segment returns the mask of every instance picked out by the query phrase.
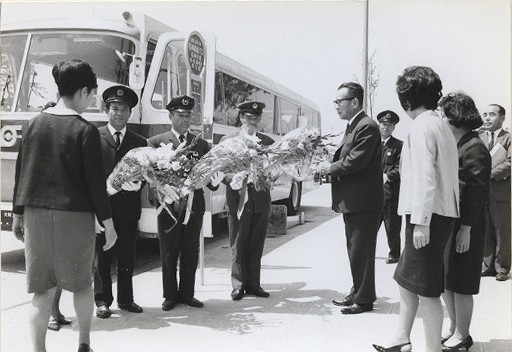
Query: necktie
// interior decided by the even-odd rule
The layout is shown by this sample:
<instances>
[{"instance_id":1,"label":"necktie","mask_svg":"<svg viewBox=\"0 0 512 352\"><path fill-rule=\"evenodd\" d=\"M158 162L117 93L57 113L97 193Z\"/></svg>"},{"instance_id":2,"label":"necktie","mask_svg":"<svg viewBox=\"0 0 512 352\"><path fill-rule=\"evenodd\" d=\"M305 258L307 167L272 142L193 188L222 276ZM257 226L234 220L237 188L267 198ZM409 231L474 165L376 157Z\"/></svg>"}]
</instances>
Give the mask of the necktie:
<instances>
[{"instance_id":1,"label":"necktie","mask_svg":"<svg viewBox=\"0 0 512 352\"><path fill-rule=\"evenodd\" d=\"M183 143L185 141L185 137L182 133L181 135L180 133L179 138L180 143Z\"/></svg>"},{"instance_id":2,"label":"necktie","mask_svg":"<svg viewBox=\"0 0 512 352\"><path fill-rule=\"evenodd\" d=\"M117 131L116 133L115 131L115 135L114 140L116 145L116 149L119 149L120 143L121 145L120 138L121 132Z\"/></svg>"},{"instance_id":3,"label":"necktie","mask_svg":"<svg viewBox=\"0 0 512 352\"><path fill-rule=\"evenodd\" d=\"M493 150L492 149L494 145L494 132L491 132L491 134L489 144L489 150Z\"/></svg>"}]
</instances>

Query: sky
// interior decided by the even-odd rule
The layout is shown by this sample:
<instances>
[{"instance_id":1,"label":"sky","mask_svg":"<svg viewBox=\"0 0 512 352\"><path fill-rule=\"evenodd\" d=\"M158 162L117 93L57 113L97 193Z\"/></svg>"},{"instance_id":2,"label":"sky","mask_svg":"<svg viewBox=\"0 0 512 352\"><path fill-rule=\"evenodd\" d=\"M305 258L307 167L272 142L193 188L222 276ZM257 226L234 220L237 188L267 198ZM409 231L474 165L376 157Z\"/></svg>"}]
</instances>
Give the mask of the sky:
<instances>
[{"instance_id":1,"label":"sky","mask_svg":"<svg viewBox=\"0 0 512 352\"><path fill-rule=\"evenodd\" d=\"M332 102L339 84L346 81L361 80L362 68L364 9L363 1L269 1L179 2L173 1L95 2L96 6L107 11L114 9L139 11L156 18L178 30L208 30L217 36L217 50L293 90L318 104L322 115L323 133L336 133L344 130L345 123L339 120ZM369 53L375 53L374 62L379 78L373 112L390 109L398 113L401 119L395 131L395 136L404 139L411 121L401 108L395 92L395 81L406 66L417 65L431 66L440 76L444 85L443 94L460 89L472 96L481 112L490 102L504 105L510 122L511 100L511 2L506 0L369 0ZM36 3L3 1L1 12L2 18L16 19L59 11L66 7L79 11L83 3Z\"/></svg>"}]
</instances>

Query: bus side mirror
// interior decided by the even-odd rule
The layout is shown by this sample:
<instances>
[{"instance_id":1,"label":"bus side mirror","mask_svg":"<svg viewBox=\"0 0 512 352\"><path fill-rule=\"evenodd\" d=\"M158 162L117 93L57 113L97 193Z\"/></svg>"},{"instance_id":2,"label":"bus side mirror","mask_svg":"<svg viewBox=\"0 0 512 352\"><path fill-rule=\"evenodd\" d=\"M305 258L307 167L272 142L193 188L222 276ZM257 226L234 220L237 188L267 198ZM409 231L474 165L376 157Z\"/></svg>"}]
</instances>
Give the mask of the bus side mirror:
<instances>
[{"instance_id":1,"label":"bus side mirror","mask_svg":"<svg viewBox=\"0 0 512 352\"><path fill-rule=\"evenodd\" d=\"M134 57L130 65L129 72L130 70L129 81L129 85L132 89L139 90L143 88L144 84L144 71L142 63L142 58L138 57Z\"/></svg>"}]
</instances>

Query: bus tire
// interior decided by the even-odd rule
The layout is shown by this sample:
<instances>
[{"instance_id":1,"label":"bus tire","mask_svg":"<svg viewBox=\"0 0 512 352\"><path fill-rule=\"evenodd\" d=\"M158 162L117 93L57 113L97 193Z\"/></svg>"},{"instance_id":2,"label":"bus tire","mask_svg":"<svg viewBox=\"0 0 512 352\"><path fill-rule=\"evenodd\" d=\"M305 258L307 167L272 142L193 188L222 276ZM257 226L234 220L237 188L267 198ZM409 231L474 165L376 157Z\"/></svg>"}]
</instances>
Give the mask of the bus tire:
<instances>
[{"instance_id":1,"label":"bus tire","mask_svg":"<svg viewBox=\"0 0 512 352\"><path fill-rule=\"evenodd\" d=\"M297 214L299 210L301 203L302 188L302 184L303 183L294 181L292 184L290 191L289 197L285 200L285 204L287 208L287 215L289 216L293 216Z\"/></svg>"}]
</instances>

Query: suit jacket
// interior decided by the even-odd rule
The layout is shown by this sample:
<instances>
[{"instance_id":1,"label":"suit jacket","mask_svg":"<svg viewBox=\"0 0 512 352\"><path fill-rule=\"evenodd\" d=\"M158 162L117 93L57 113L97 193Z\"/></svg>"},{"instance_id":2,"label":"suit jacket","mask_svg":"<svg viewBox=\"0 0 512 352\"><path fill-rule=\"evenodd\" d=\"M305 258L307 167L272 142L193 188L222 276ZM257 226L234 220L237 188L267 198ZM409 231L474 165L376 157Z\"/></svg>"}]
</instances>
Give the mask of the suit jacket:
<instances>
[{"instance_id":1,"label":"suit jacket","mask_svg":"<svg viewBox=\"0 0 512 352\"><path fill-rule=\"evenodd\" d=\"M510 202L511 188L511 183L510 179L511 171L511 144L510 133L502 129L499 134L495 138L495 145L500 144L507 152L507 157L505 161L495 166L491 171L490 193L491 199L494 199L498 201ZM487 133L483 133L479 135L487 148L489 143Z\"/></svg>"},{"instance_id":2,"label":"suit jacket","mask_svg":"<svg viewBox=\"0 0 512 352\"><path fill-rule=\"evenodd\" d=\"M155 148L160 147L162 143L167 144L172 143L175 149L180 143L180 142L172 131L168 131L151 137L148 141L148 145ZM199 138L196 143L191 149L189 153L189 157L193 157L199 160L204 155L210 150L209 144L206 140ZM204 192L202 189L194 190L194 198L192 206L192 212L196 214L203 213L205 212L205 207ZM186 140L186 146L190 145L193 140L196 136L190 132L188 132ZM216 190L218 187L207 186L212 190Z\"/></svg>"},{"instance_id":3,"label":"suit jacket","mask_svg":"<svg viewBox=\"0 0 512 352\"><path fill-rule=\"evenodd\" d=\"M119 161L132 149L139 147L147 146L147 140L143 137L127 129L124 137L117 151L114 139L106 124L98 129L101 135L102 153L103 164L107 177L111 173ZM109 198L114 222L134 222L139 220L141 213L141 191L135 192L122 190Z\"/></svg>"},{"instance_id":4,"label":"suit jacket","mask_svg":"<svg viewBox=\"0 0 512 352\"><path fill-rule=\"evenodd\" d=\"M388 176L388 181L384 185L384 200L394 200L398 201L398 198L400 186L400 175L399 171L400 159L403 143L402 141L391 136L382 148L382 166L383 172Z\"/></svg>"},{"instance_id":5,"label":"suit jacket","mask_svg":"<svg viewBox=\"0 0 512 352\"><path fill-rule=\"evenodd\" d=\"M244 209L253 211L254 212L262 212L269 209L271 200L270 191L256 191L250 183L247 188L248 196L248 201ZM226 181L226 201L230 213L236 213L240 202L240 190L233 190ZM259 138L259 145L271 145L275 141L270 137L257 132L256 136ZM241 135L241 131L236 132L236 133L222 137L221 142L226 139L235 137Z\"/></svg>"},{"instance_id":6,"label":"suit jacket","mask_svg":"<svg viewBox=\"0 0 512 352\"><path fill-rule=\"evenodd\" d=\"M23 132L23 137L16 164L15 182L13 198L13 212L17 214L23 214L24 206L82 212L94 212L100 221L111 217L111 211L106 190L104 167L98 157L101 152L100 134L95 126L80 116L72 115L58 115L43 112L29 121Z\"/></svg>"},{"instance_id":7,"label":"suit jacket","mask_svg":"<svg viewBox=\"0 0 512 352\"><path fill-rule=\"evenodd\" d=\"M332 210L341 213L354 213L382 209L383 205L383 180L381 163L382 151L381 138L378 125L364 113L360 112L346 131L342 142L335 154L331 165L332 187Z\"/></svg>"},{"instance_id":8,"label":"suit jacket","mask_svg":"<svg viewBox=\"0 0 512 352\"><path fill-rule=\"evenodd\" d=\"M478 222L485 221L480 217L482 208L487 199L488 195L491 170L491 158L488 149L482 141L478 137L478 132L470 132L461 137L458 143L459 167L459 176L461 224L475 227Z\"/></svg>"},{"instance_id":9,"label":"suit jacket","mask_svg":"<svg viewBox=\"0 0 512 352\"><path fill-rule=\"evenodd\" d=\"M457 145L453 134L446 123L434 111L427 111L417 116L413 121L403 146L401 157L400 172L401 179L398 210L399 215L410 214L412 224L429 226L433 214L455 218L459 218L459 190L458 167L458 156Z\"/></svg>"}]
</instances>

